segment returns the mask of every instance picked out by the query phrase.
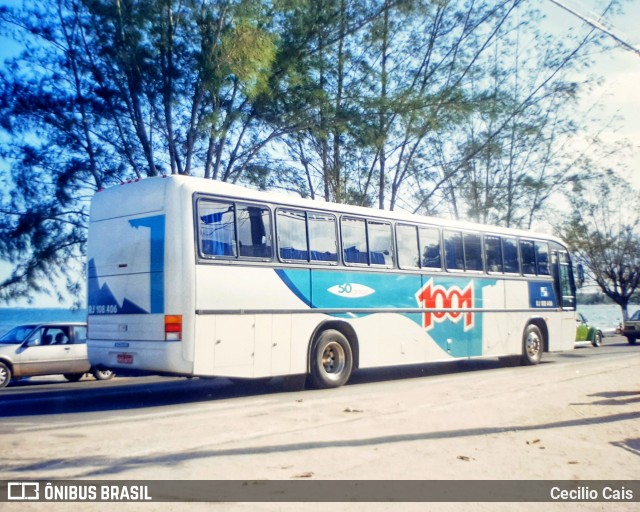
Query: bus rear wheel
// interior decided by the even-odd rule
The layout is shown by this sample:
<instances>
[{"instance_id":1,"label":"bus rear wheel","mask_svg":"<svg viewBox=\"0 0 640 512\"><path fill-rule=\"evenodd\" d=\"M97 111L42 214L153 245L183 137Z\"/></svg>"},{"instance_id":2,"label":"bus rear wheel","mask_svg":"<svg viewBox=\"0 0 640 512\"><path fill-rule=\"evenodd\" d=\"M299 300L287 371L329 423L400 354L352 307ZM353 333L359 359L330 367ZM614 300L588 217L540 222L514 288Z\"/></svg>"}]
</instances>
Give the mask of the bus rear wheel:
<instances>
[{"instance_id":1,"label":"bus rear wheel","mask_svg":"<svg viewBox=\"0 0 640 512\"><path fill-rule=\"evenodd\" d=\"M104 369L92 368L91 371L92 374L96 380L108 380L112 379L115 375L116 374L112 370Z\"/></svg>"},{"instance_id":2,"label":"bus rear wheel","mask_svg":"<svg viewBox=\"0 0 640 512\"><path fill-rule=\"evenodd\" d=\"M312 346L310 357L310 372L309 379L312 386L318 388L334 388L344 385L350 377L353 367L353 357L351 347L346 337L339 331L332 329L328 329L320 334L315 341Z\"/></svg>"},{"instance_id":3,"label":"bus rear wheel","mask_svg":"<svg viewBox=\"0 0 640 512\"><path fill-rule=\"evenodd\" d=\"M544 347L544 339L540 329L535 325L531 324L527 326L524 332L523 339L523 344L521 362L524 365L537 365L541 360Z\"/></svg>"}]
</instances>

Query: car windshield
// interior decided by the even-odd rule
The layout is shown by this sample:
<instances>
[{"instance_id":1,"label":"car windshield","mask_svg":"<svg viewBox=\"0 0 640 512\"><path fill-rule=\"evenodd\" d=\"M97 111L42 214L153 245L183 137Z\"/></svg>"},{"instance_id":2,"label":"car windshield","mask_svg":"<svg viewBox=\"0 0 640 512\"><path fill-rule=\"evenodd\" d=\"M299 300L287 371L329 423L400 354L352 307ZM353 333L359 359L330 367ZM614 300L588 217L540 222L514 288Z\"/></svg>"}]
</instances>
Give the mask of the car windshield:
<instances>
[{"instance_id":1,"label":"car windshield","mask_svg":"<svg viewBox=\"0 0 640 512\"><path fill-rule=\"evenodd\" d=\"M636 321L640 320L640 310L638 310L631 316L630 320Z\"/></svg>"},{"instance_id":2,"label":"car windshield","mask_svg":"<svg viewBox=\"0 0 640 512\"><path fill-rule=\"evenodd\" d=\"M37 326L33 325L23 325L14 328L9 331L0 338L0 344L19 344L23 342L34 329Z\"/></svg>"}]
</instances>

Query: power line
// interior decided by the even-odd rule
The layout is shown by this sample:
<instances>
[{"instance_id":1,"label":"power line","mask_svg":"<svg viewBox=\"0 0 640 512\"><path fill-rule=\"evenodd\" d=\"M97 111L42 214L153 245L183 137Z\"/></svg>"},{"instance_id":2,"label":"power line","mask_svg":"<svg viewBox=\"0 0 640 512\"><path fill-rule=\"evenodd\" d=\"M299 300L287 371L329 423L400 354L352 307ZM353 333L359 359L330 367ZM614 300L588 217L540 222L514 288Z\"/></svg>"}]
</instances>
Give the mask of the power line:
<instances>
[{"instance_id":1,"label":"power line","mask_svg":"<svg viewBox=\"0 0 640 512\"><path fill-rule=\"evenodd\" d=\"M640 56L640 50L624 40L613 32L613 30L608 27L602 22L582 14L559 1L560 0L549 0L554 4L572 14L591 26L613 38L615 41L626 49L635 53Z\"/></svg>"}]
</instances>

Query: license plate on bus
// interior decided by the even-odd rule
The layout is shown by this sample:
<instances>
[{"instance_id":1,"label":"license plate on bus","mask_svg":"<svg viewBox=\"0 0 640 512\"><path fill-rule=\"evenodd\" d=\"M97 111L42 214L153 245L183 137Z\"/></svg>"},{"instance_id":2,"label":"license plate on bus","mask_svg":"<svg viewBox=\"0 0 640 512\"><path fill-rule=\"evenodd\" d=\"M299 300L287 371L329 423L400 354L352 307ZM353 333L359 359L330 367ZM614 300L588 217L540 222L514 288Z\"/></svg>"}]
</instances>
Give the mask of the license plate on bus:
<instances>
[{"instance_id":1,"label":"license plate on bus","mask_svg":"<svg viewBox=\"0 0 640 512\"><path fill-rule=\"evenodd\" d=\"M118 354L117 357L117 362L121 364L133 364L133 355L131 354L126 354L122 353L124 354Z\"/></svg>"}]
</instances>

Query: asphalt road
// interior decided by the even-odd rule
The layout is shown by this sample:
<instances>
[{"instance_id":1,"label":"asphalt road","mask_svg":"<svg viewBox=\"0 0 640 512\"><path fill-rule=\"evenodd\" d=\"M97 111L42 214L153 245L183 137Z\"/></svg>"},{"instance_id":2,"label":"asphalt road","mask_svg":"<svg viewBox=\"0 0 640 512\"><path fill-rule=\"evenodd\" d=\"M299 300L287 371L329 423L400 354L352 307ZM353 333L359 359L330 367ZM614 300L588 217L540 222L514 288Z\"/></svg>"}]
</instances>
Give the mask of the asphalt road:
<instances>
[{"instance_id":1,"label":"asphalt road","mask_svg":"<svg viewBox=\"0 0 640 512\"><path fill-rule=\"evenodd\" d=\"M488 360L462 361L356 372L348 386L331 390L283 391L283 379L274 379L268 384L215 379L143 377L96 381L89 377L75 384L56 377L25 380L0 391L0 479L18 479L293 480L416 480L512 479L541 480L637 479L640 468L640 346L629 346L623 338L606 338L602 348L582 347L563 353L546 354L540 366L520 368L511 361ZM239 510L298 510L272 504L233 507ZM489 502L466 510L512 510ZM581 507L562 510L609 510L601 504L576 504ZM619 502L613 510L634 510ZM416 505L415 510L435 509ZM332 510L354 510L349 506ZM389 510L382 505L374 510Z\"/></svg>"},{"instance_id":2,"label":"asphalt road","mask_svg":"<svg viewBox=\"0 0 640 512\"><path fill-rule=\"evenodd\" d=\"M5 418L0 426L0 434L10 431L13 422L8 418L20 418L20 425L24 426L26 421L34 429L57 422L65 422L70 419L82 421L88 418L95 418L95 413L101 413L108 417L116 411L127 411L131 414L143 413L147 410L160 408L169 413L173 407L196 403L210 403L262 396L280 401L290 388L283 378L275 378L268 382L234 381L221 377L212 379L150 376L146 377L118 377L108 381L98 381L87 375L80 382L70 383L60 375L24 379L14 382L7 388L0 390L0 418ZM378 385L383 382L399 383L411 379L424 379L419 382L428 385L430 377L443 376L454 381L467 372L488 372L506 368L519 367L517 360L480 359L389 368L361 370L354 374L346 388L366 393L367 385ZM607 337L602 347L594 348L588 343L567 352L545 354L541 365L564 363L580 365L584 360L622 358L639 351L640 347L630 347L623 337ZM316 390L299 391L314 394Z\"/></svg>"}]
</instances>

